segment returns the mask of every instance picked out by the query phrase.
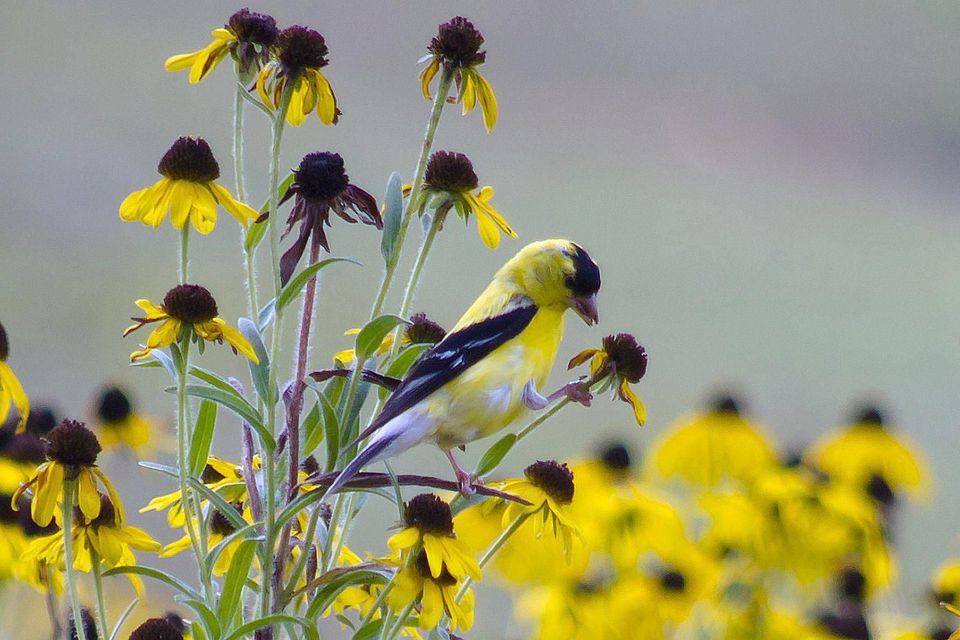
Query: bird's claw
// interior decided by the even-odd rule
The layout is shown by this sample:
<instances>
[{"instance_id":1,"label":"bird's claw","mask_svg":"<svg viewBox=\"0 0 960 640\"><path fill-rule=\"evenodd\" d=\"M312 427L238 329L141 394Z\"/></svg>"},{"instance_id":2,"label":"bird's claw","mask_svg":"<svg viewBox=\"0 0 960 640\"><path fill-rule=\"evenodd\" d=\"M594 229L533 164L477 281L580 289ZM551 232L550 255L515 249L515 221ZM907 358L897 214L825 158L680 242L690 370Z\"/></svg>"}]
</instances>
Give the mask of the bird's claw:
<instances>
[{"instance_id":1,"label":"bird's claw","mask_svg":"<svg viewBox=\"0 0 960 640\"><path fill-rule=\"evenodd\" d=\"M464 497L468 499L473 496L476 492L473 486L473 476L468 472L456 472L460 494Z\"/></svg>"}]
</instances>

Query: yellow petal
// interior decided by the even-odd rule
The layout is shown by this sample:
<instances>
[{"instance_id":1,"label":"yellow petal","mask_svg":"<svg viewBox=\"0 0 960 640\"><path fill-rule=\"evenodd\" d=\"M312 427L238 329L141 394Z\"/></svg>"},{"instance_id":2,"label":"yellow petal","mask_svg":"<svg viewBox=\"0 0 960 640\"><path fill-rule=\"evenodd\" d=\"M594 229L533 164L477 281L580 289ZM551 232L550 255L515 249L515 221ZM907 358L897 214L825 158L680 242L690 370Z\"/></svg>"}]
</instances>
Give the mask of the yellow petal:
<instances>
[{"instance_id":1,"label":"yellow petal","mask_svg":"<svg viewBox=\"0 0 960 640\"><path fill-rule=\"evenodd\" d=\"M100 513L101 507L101 502L95 478L89 469L83 469L79 474L77 486L77 503L85 518L89 521L95 520Z\"/></svg>"},{"instance_id":2,"label":"yellow petal","mask_svg":"<svg viewBox=\"0 0 960 640\"><path fill-rule=\"evenodd\" d=\"M587 361L599 351L598 349L587 349L577 354L569 360L567 367L569 369L579 366Z\"/></svg>"},{"instance_id":3,"label":"yellow petal","mask_svg":"<svg viewBox=\"0 0 960 640\"><path fill-rule=\"evenodd\" d=\"M432 100L432 98L429 87L430 83L437 73L440 67L440 61L438 57L434 57L429 64L420 74L421 86L422 94L426 100Z\"/></svg>"},{"instance_id":4,"label":"yellow petal","mask_svg":"<svg viewBox=\"0 0 960 640\"><path fill-rule=\"evenodd\" d=\"M498 118L498 104L494 93L490 84L480 73L475 71L474 76L477 83L477 94L483 116L484 124L487 133L491 132L495 126Z\"/></svg>"},{"instance_id":5,"label":"yellow petal","mask_svg":"<svg viewBox=\"0 0 960 640\"><path fill-rule=\"evenodd\" d=\"M438 539L436 535L430 534L423 534L423 548L426 555L431 575L435 578L439 578L443 569L444 559L443 545Z\"/></svg>"},{"instance_id":6,"label":"yellow petal","mask_svg":"<svg viewBox=\"0 0 960 640\"><path fill-rule=\"evenodd\" d=\"M237 330L227 324L221 318L216 318L212 321L217 324L224 339L255 364L259 364L259 359L253 347L247 339Z\"/></svg>"},{"instance_id":7,"label":"yellow petal","mask_svg":"<svg viewBox=\"0 0 960 640\"><path fill-rule=\"evenodd\" d=\"M242 225L246 227L249 221L259 218L259 213L246 204L235 199L230 192L224 187L216 183L212 182L208 186L212 191L215 198L222 207Z\"/></svg>"},{"instance_id":8,"label":"yellow petal","mask_svg":"<svg viewBox=\"0 0 960 640\"><path fill-rule=\"evenodd\" d=\"M436 627L444 611L443 597L439 586L433 580L425 579L423 585L422 606L419 623L420 628L425 629L432 629Z\"/></svg>"},{"instance_id":9,"label":"yellow petal","mask_svg":"<svg viewBox=\"0 0 960 640\"><path fill-rule=\"evenodd\" d=\"M162 309L153 304L149 299L139 299L135 301L136 306L142 309L146 314L146 318L150 320L162 318L167 318L168 314Z\"/></svg>"},{"instance_id":10,"label":"yellow petal","mask_svg":"<svg viewBox=\"0 0 960 640\"><path fill-rule=\"evenodd\" d=\"M162 178L149 188L142 196L137 205L137 219L141 220L144 224L158 228L166 216L169 204L169 197L172 191L173 181L167 178Z\"/></svg>"},{"instance_id":11,"label":"yellow petal","mask_svg":"<svg viewBox=\"0 0 960 640\"><path fill-rule=\"evenodd\" d=\"M476 219L478 231L481 238L485 245L490 249L496 249L500 243L500 233L498 227L490 218L481 211L477 211Z\"/></svg>"},{"instance_id":12,"label":"yellow petal","mask_svg":"<svg viewBox=\"0 0 960 640\"><path fill-rule=\"evenodd\" d=\"M181 321L172 318L168 318L159 325L148 337L146 344L147 349L163 348L173 343L177 338L180 331Z\"/></svg>"},{"instance_id":13,"label":"yellow petal","mask_svg":"<svg viewBox=\"0 0 960 640\"><path fill-rule=\"evenodd\" d=\"M31 506L33 521L42 527L46 526L50 523L57 505L57 500L62 491L64 472L63 466L58 463L52 463L38 473L35 494Z\"/></svg>"},{"instance_id":14,"label":"yellow petal","mask_svg":"<svg viewBox=\"0 0 960 640\"><path fill-rule=\"evenodd\" d=\"M277 106L271 101L266 89L266 80L271 74L272 66L269 62L260 72L257 77L256 88L262 102L269 110L273 111Z\"/></svg>"},{"instance_id":15,"label":"yellow petal","mask_svg":"<svg viewBox=\"0 0 960 640\"><path fill-rule=\"evenodd\" d=\"M216 39L207 46L194 61L190 71L189 80L190 84L197 84L213 70L226 54L228 50L227 43L220 39Z\"/></svg>"},{"instance_id":16,"label":"yellow petal","mask_svg":"<svg viewBox=\"0 0 960 640\"><path fill-rule=\"evenodd\" d=\"M216 201L209 189L207 189L205 185L193 184L195 194L190 216L191 222L194 228L200 233L204 235L208 234L214 229L216 222Z\"/></svg>"},{"instance_id":17,"label":"yellow petal","mask_svg":"<svg viewBox=\"0 0 960 640\"><path fill-rule=\"evenodd\" d=\"M644 405L640 398L635 394L626 380L622 380L619 386L619 394L621 398L632 406L636 422L642 427L646 421L646 410Z\"/></svg>"},{"instance_id":18,"label":"yellow petal","mask_svg":"<svg viewBox=\"0 0 960 640\"><path fill-rule=\"evenodd\" d=\"M203 49L195 52L174 55L167 58L164 64L165 70L173 72L182 70L192 66L197 56L203 53Z\"/></svg>"},{"instance_id":19,"label":"yellow petal","mask_svg":"<svg viewBox=\"0 0 960 640\"><path fill-rule=\"evenodd\" d=\"M111 567L118 566L121 562L124 555L124 545L116 535L116 528L109 526L102 526L97 529L96 534L93 539L96 543L96 547L106 564Z\"/></svg>"},{"instance_id":20,"label":"yellow petal","mask_svg":"<svg viewBox=\"0 0 960 640\"><path fill-rule=\"evenodd\" d=\"M461 90L462 114L465 115L473 111L476 105L476 83L475 79L476 73L471 69L461 69L461 82L462 86Z\"/></svg>"},{"instance_id":21,"label":"yellow petal","mask_svg":"<svg viewBox=\"0 0 960 640\"><path fill-rule=\"evenodd\" d=\"M6 407L0 401L0 411L5 419L9 406L9 402L11 399L19 414L19 419L16 428L16 433L21 433L25 430L26 424L30 411L30 402L22 387L20 382L6 363L0 361L0 392L6 396Z\"/></svg>"},{"instance_id":22,"label":"yellow petal","mask_svg":"<svg viewBox=\"0 0 960 640\"><path fill-rule=\"evenodd\" d=\"M412 548L418 542L420 534L418 529L414 527L407 527L390 537L387 542L390 549L395 552Z\"/></svg>"},{"instance_id":23,"label":"yellow petal","mask_svg":"<svg viewBox=\"0 0 960 640\"><path fill-rule=\"evenodd\" d=\"M171 223L175 229L182 229L188 218L189 213L194 203L195 195L194 184L186 180L175 180L172 185L169 198L170 205Z\"/></svg>"},{"instance_id":24,"label":"yellow petal","mask_svg":"<svg viewBox=\"0 0 960 640\"><path fill-rule=\"evenodd\" d=\"M138 208L141 197L147 192L149 188L146 188L130 193L122 202L119 209L119 215L122 220L127 221L134 221L138 219Z\"/></svg>"},{"instance_id":25,"label":"yellow petal","mask_svg":"<svg viewBox=\"0 0 960 640\"><path fill-rule=\"evenodd\" d=\"M329 82L321 72L313 69L313 74L315 83L317 98L317 113L319 118L323 124L328 125L333 124L336 118L336 114L337 104L335 95Z\"/></svg>"},{"instance_id":26,"label":"yellow petal","mask_svg":"<svg viewBox=\"0 0 960 640\"><path fill-rule=\"evenodd\" d=\"M506 234L514 238L518 237L516 233L505 219L490 203L494 193L493 188L485 185L475 199L478 207L484 211L497 225Z\"/></svg>"}]
</instances>

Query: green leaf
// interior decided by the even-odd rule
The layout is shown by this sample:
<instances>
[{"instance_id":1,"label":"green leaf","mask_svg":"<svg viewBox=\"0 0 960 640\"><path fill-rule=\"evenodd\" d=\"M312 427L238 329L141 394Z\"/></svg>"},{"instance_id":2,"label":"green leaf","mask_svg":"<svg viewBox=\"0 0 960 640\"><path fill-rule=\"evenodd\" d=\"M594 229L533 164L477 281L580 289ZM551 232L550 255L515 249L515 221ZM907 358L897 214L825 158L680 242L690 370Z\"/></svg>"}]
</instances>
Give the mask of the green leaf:
<instances>
[{"instance_id":1,"label":"green leaf","mask_svg":"<svg viewBox=\"0 0 960 640\"><path fill-rule=\"evenodd\" d=\"M355 632L353 636L352 640L370 640L380 637L380 632L384 622L383 618L372 620Z\"/></svg>"},{"instance_id":2,"label":"green leaf","mask_svg":"<svg viewBox=\"0 0 960 640\"><path fill-rule=\"evenodd\" d=\"M331 471L335 468L340 452L340 428L336 411L324 393L320 392L318 396L319 405L322 411L323 424L323 428L326 444L326 458L325 471Z\"/></svg>"},{"instance_id":3,"label":"green leaf","mask_svg":"<svg viewBox=\"0 0 960 640\"><path fill-rule=\"evenodd\" d=\"M271 397L277 398L279 394L270 395L270 365L268 353L260 332L252 321L246 318L240 318L237 325L239 330L251 344L259 360L259 364L247 359L253 383L259 397L267 405Z\"/></svg>"},{"instance_id":4,"label":"green leaf","mask_svg":"<svg viewBox=\"0 0 960 640\"><path fill-rule=\"evenodd\" d=\"M248 524L234 506L224 500L225 499L194 477L188 478L189 484L205 498L236 528L242 528L247 526Z\"/></svg>"},{"instance_id":5,"label":"green leaf","mask_svg":"<svg viewBox=\"0 0 960 640\"><path fill-rule=\"evenodd\" d=\"M260 331L263 331L271 324L275 317L275 299L271 299L263 306L258 314L257 324Z\"/></svg>"},{"instance_id":6,"label":"green leaf","mask_svg":"<svg viewBox=\"0 0 960 640\"><path fill-rule=\"evenodd\" d=\"M491 472L498 466L517 441L517 436L514 434L507 434L501 438L486 451L481 458L476 468L475 474L481 476Z\"/></svg>"},{"instance_id":7,"label":"green leaf","mask_svg":"<svg viewBox=\"0 0 960 640\"><path fill-rule=\"evenodd\" d=\"M383 227L381 242L381 251L386 264L391 264L395 258L401 224L403 204L402 187L402 180L399 174L395 172L389 177L384 198Z\"/></svg>"},{"instance_id":8,"label":"green leaf","mask_svg":"<svg viewBox=\"0 0 960 640\"><path fill-rule=\"evenodd\" d=\"M227 620L236 610L240 603L244 587L257 547L257 540L247 540L241 541L235 551L223 583L220 599L217 608L218 619Z\"/></svg>"},{"instance_id":9,"label":"green leaf","mask_svg":"<svg viewBox=\"0 0 960 640\"><path fill-rule=\"evenodd\" d=\"M301 291L310 279L316 275L320 270L331 264L339 262L346 262L361 266L363 264L353 258L343 257L332 257L317 262L307 267L291 279L283 288L277 297L276 302L276 310L282 310L296 298L298 297Z\"/></svg>"},{"instance_id":10,"label":"green leaf","mask_svg":"<svg viewBox=\"0 0 960 640\"><path fill-rule=\"evenodd\" d=\"M127 618L137 606L139 603L139 598L134 598L120 615L117 620L109 637L109 640L116 640L123 625Z\"/></svg>"},{"instance_id":11,"label":"green leaf","mask_svg":"<svg viewBox=\"0 0 960 640\"><path fill-rule=\"evenodd\" d=\"M148 461L141 461L137 464L144 468L162 473L176 479L179 479L179 472L176 467Z\"/></svg>"},{"instance_id":12,"label":"green leaf","mask_svg":"<svg viewBox=\"0 0 960 640\"><path fill-rule=\"evenodd\" d=\"M252 427L257 432L265 446L272 452L276 447L276 443L273 437L262 423L261 417L255 408L234 389L229 392L224 389L203 385L187 385L186 390L187 395L211 400L229 409L240 417Z\"/></svg>"},{"instance_id":13,"label":"green leaf","mask_svg":"<svg viewBox=\"0 0 960 640\"><path fill-rule=\"evenodd\" d=\"M317 448L324 437L324 433L320 412L319 404L317 402L303 420L302 425L302 432L304 435L304 445L302 451L302 456L309 456Z\"/></svg>"},{"instance_id":14,"label":"green leaf","mask_svg":"<svg viewBox=\"0 0 960 640\"><path fill-rule=\"evenodd\" d=\"M188 468L191 475L200 476L206 464L213 438L217 411L217 405L213 401L203 400L200 405L195 427L189 450L189 464Z\"/></svg>"},{"instance_id":15,"label":"green leaf","mask_svg":"<svg viewBox=\"0 0 960 640\"><path fill-rule=\"evenodd\" d=\"M113 568L108 570L103 573L104 576L133 574L153 578L166 584L187 597L199 600L202 600L202 596L185 583L174 577L158 569L137 565L133 566L122 566Z\"/></svg>"},{"instance_id":16,"label":"green leaf","mask_svg":"<svg viewBox=\"0 0 960 640\"><path fill-rule=\"evenodd\" d=\"M386 314L373 319L363 327L357 335L355 344L356 358L356 363L363 363L374 354L381 344L384 337L397 326L403 324L408 324L407 320L399 316L391 314Z\"/></svg>"},{"instance_id":17,"label":"green leaf","mask_svg":"<svg viewBox=\"0 0 960 640\"><path fill-rule=\"evenodd\" d=\"M151 350L150 358L153 360L143 360L133 364L133 366L154 366L161 365L168 373L172 380L176 381L178 377L176 366L172 358L162 351L158 349Z\"/></svg>"},{"instance_id":18,"label":"green leaf","mask_svg":"<svg viewBox=\"0 0 960 640\"><path fill-rule=\"evenodd\" d=\"M324 612L332 603L335 598L346 588L357 585L384 584L390 574L384 571L365 568L360 569L347 567L343 567L329 571L314 582L322 582L317 591L316 596L311 602L305 615L309 619L314 620Z\"/></svg>"},{"instance_id":19,"label":"green leaf","mask_svg":"<svg viewBox=\"0 0 960 640\"><path fill-rule=\"evenodd\" d=\"M413 344L405 347L389 365L385 374L390 377L402 379L412 366L423 353L434 345L430 344ZM379 388L378 393L381 401L386 398L389 392L384 388Z\"/></svg>"},{"instance_id":20,"label":"green leaf","mask_svg":"<svg viewBox=\"0 0 960 640\"><path fill-rule=\"evenodd\" d=\"M306 637L312 640L319 640L319 634L314 624L304 619L289 615L283 614L273 614L268 616L254 620L239 627L235 631L225 638L225 640L238 640L249 637L253 637L253 632L259 629L274 625L288 623L293 623L302 627Z\"/></svg>"},{"instance_id":21,"label":"green leaf","mask_svg":"<svg viewBox=\"0 0 960 640\"><path fill-rule=\"evenodd\" d=\"M248 538L253 534L258 534L259 523L247 524L241 528L234 531L225 537L214 546L209 552L204 560L205 564L204 569L207 575L212 574L212 570L215 565L218 558L230 544L239 539ZM251 540L258 542L262 542L264 537L256 535Z\"/></svg>"},{"instance_id":22,"label":"green leaf","mask_svg":"<svg viewBox=\"0 0 960 640\"><path fill-rule=\"evenodd\" d=\"M238 394L235 388L224 378L212 371L196 366L191 366L189 370L189 375L230 393Z\"/></svg>"},{"instance_id":23,"label":"green leaf","mask_svg":"<svg viewBox=\"0 0 960 640\"><path fill-rule=\"evenodd\" d=\"M206 632L200 622L195 620L190 623L191 634L194 640L208 640L208 636Z\"/></svg>"},{"instance_id":24,"label":"green leaf","mask_svg":"<svg viewBox=\"0 0 960 640\"><path fill-rule=\"evenodd\" d=\"M264 238L269 227L269 221L265 220L258 223L252 223L248 226L244 235L244 250L248 253L252 253L257 248Z\"/></svg>"},{"instance_id":25,"label":"green leaf","mask_svg":"<svg viewBox=\"0 0 960 640\"><path fill-rule=\"evenodd\" d=\"M216 615L206 604L201 598L181 598L179 601L189 606L197 613L205 633L211 638L217 638L221 636L221 625Z\"/></svg>"}]
</instances>

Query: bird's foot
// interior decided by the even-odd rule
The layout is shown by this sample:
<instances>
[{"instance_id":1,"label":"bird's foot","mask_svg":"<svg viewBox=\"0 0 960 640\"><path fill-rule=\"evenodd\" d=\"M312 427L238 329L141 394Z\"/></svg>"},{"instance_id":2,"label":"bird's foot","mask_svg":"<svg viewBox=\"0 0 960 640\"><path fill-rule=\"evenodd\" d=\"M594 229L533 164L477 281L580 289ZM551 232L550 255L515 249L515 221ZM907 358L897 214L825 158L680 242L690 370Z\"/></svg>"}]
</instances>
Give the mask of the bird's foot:
<instances>
[{"instance_id":1,"label":"bird's foot","mask_svg":"<svg viewBox=\"0 0 960 640\"><path fill-rule=\"evenodd\" d=\"M468 499L473 496L476 492L473 486L473 478L469 472L460 471L456 474L460 493L463 497Z\"/></svg>"},{"instance_id":2,"label":"bird's foot","mask_svg":"<svg viewBox=\"0 0 960 640\"><path fill-rule=\"evenodd\" d=\"M562 397L565 397L586 407L591 406L593 396L584 380L580 379L581 380L571 381L550 396L551 400Z\"/></svg>"}]
</instances>

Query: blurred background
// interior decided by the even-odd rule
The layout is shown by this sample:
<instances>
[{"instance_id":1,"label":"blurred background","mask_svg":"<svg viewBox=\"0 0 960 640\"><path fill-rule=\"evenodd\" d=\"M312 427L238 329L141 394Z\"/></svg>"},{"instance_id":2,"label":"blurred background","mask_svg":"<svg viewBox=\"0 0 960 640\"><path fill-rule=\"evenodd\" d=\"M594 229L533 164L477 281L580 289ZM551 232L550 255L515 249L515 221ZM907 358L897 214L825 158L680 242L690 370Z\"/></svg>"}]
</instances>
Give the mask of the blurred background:
<instances>
[{"instance_id":1,"label":"blurred background","mask_svg":"<svg viewBox=\"0 0 960 640\"><path fill-rule=\"evenodd\" d=\"M479 113L461 119L455 107L445 111L434 148L467 152L483 184L496 187L494 203L521 235L492 252L481 246L475 227L449 223L441 235L414 306L450 327L503 262L527 241L565 236L585 245L602 267L601 326L590 330L572 318L560 355L562 361L611 332L630 331L648 348L651 366L637 390L647 403L650 423L639 432L621 402L570 409L512 453L503 470L515 474L534 459L579 457L612 438L626 439L639 455L671 422L719 389L733 390L785 448L801 446L843 421L864 398L881 403L898 429L925 450L936 485L929 503L904 511L897 531L906 603L939 560L958 551L958 421L960 205L960 7L953 3L627 3L597 7L551 2L455 4L423 1L415 3L270 3L249 6L273 14L282 27L298 22L321 31L331 51L326 70L344 114L339 125L325 128L314 118L285 136L282 167L293 168L307 151L330 150L342 154L352 181L380 197L392 170L410 180L430 105L420 96L416 64L439 23L462 12L485 34L488 56L483 71L497 93L501 116L493 135L484 133ZM93 395L108 380L129 386L143 410L170 423L175 405L162 371L127 368L128 355L144 337L120 338L137 298L159 299L176 280L178 235L166 224L158 230L120 222L116 210L127 193L155 182L157 160L178 135L200 135L209 140L231 190L232 75L224 67L196 86L162 68L165 57L201 48L239 5L225 2L118 3L95 1L9 3L0 27L6 63L0 69L0 180L4 194L0 230L0 317L12 341L9 362L35 403L51 403L62 416L90 416ZM365 321L382 272L377 232L335 220L329 235L334 254L357 256L366 266L330 268L324 277L313 366L328 366L332 352L350 345L341 332ZM215 233L192 242L192 277L212 290L229 322L245 312L239 228L223 212ZM131 510L174 486L138 468L131 457L105 463ZM266 198L268 123L248 109L247 180L255 207ZM505 603L493 591L480 589L476 637L503 637L513 625L494 612ZM426 446L400 458L395 467L450 473L440 453ZM223 414L214 449L225 458L236 458L239 424ZM237 376L247 368L225 348L206 352L204 365ZM383 551L385 517L369 519L360 548ZM165 543L178 537L159 517L133 516ZM414 229L403 264L409 264L419 233ZM486 442L463 456L473 462ZM566 379L559 364L553 382Z\"/></svg>"}]
</instances>

